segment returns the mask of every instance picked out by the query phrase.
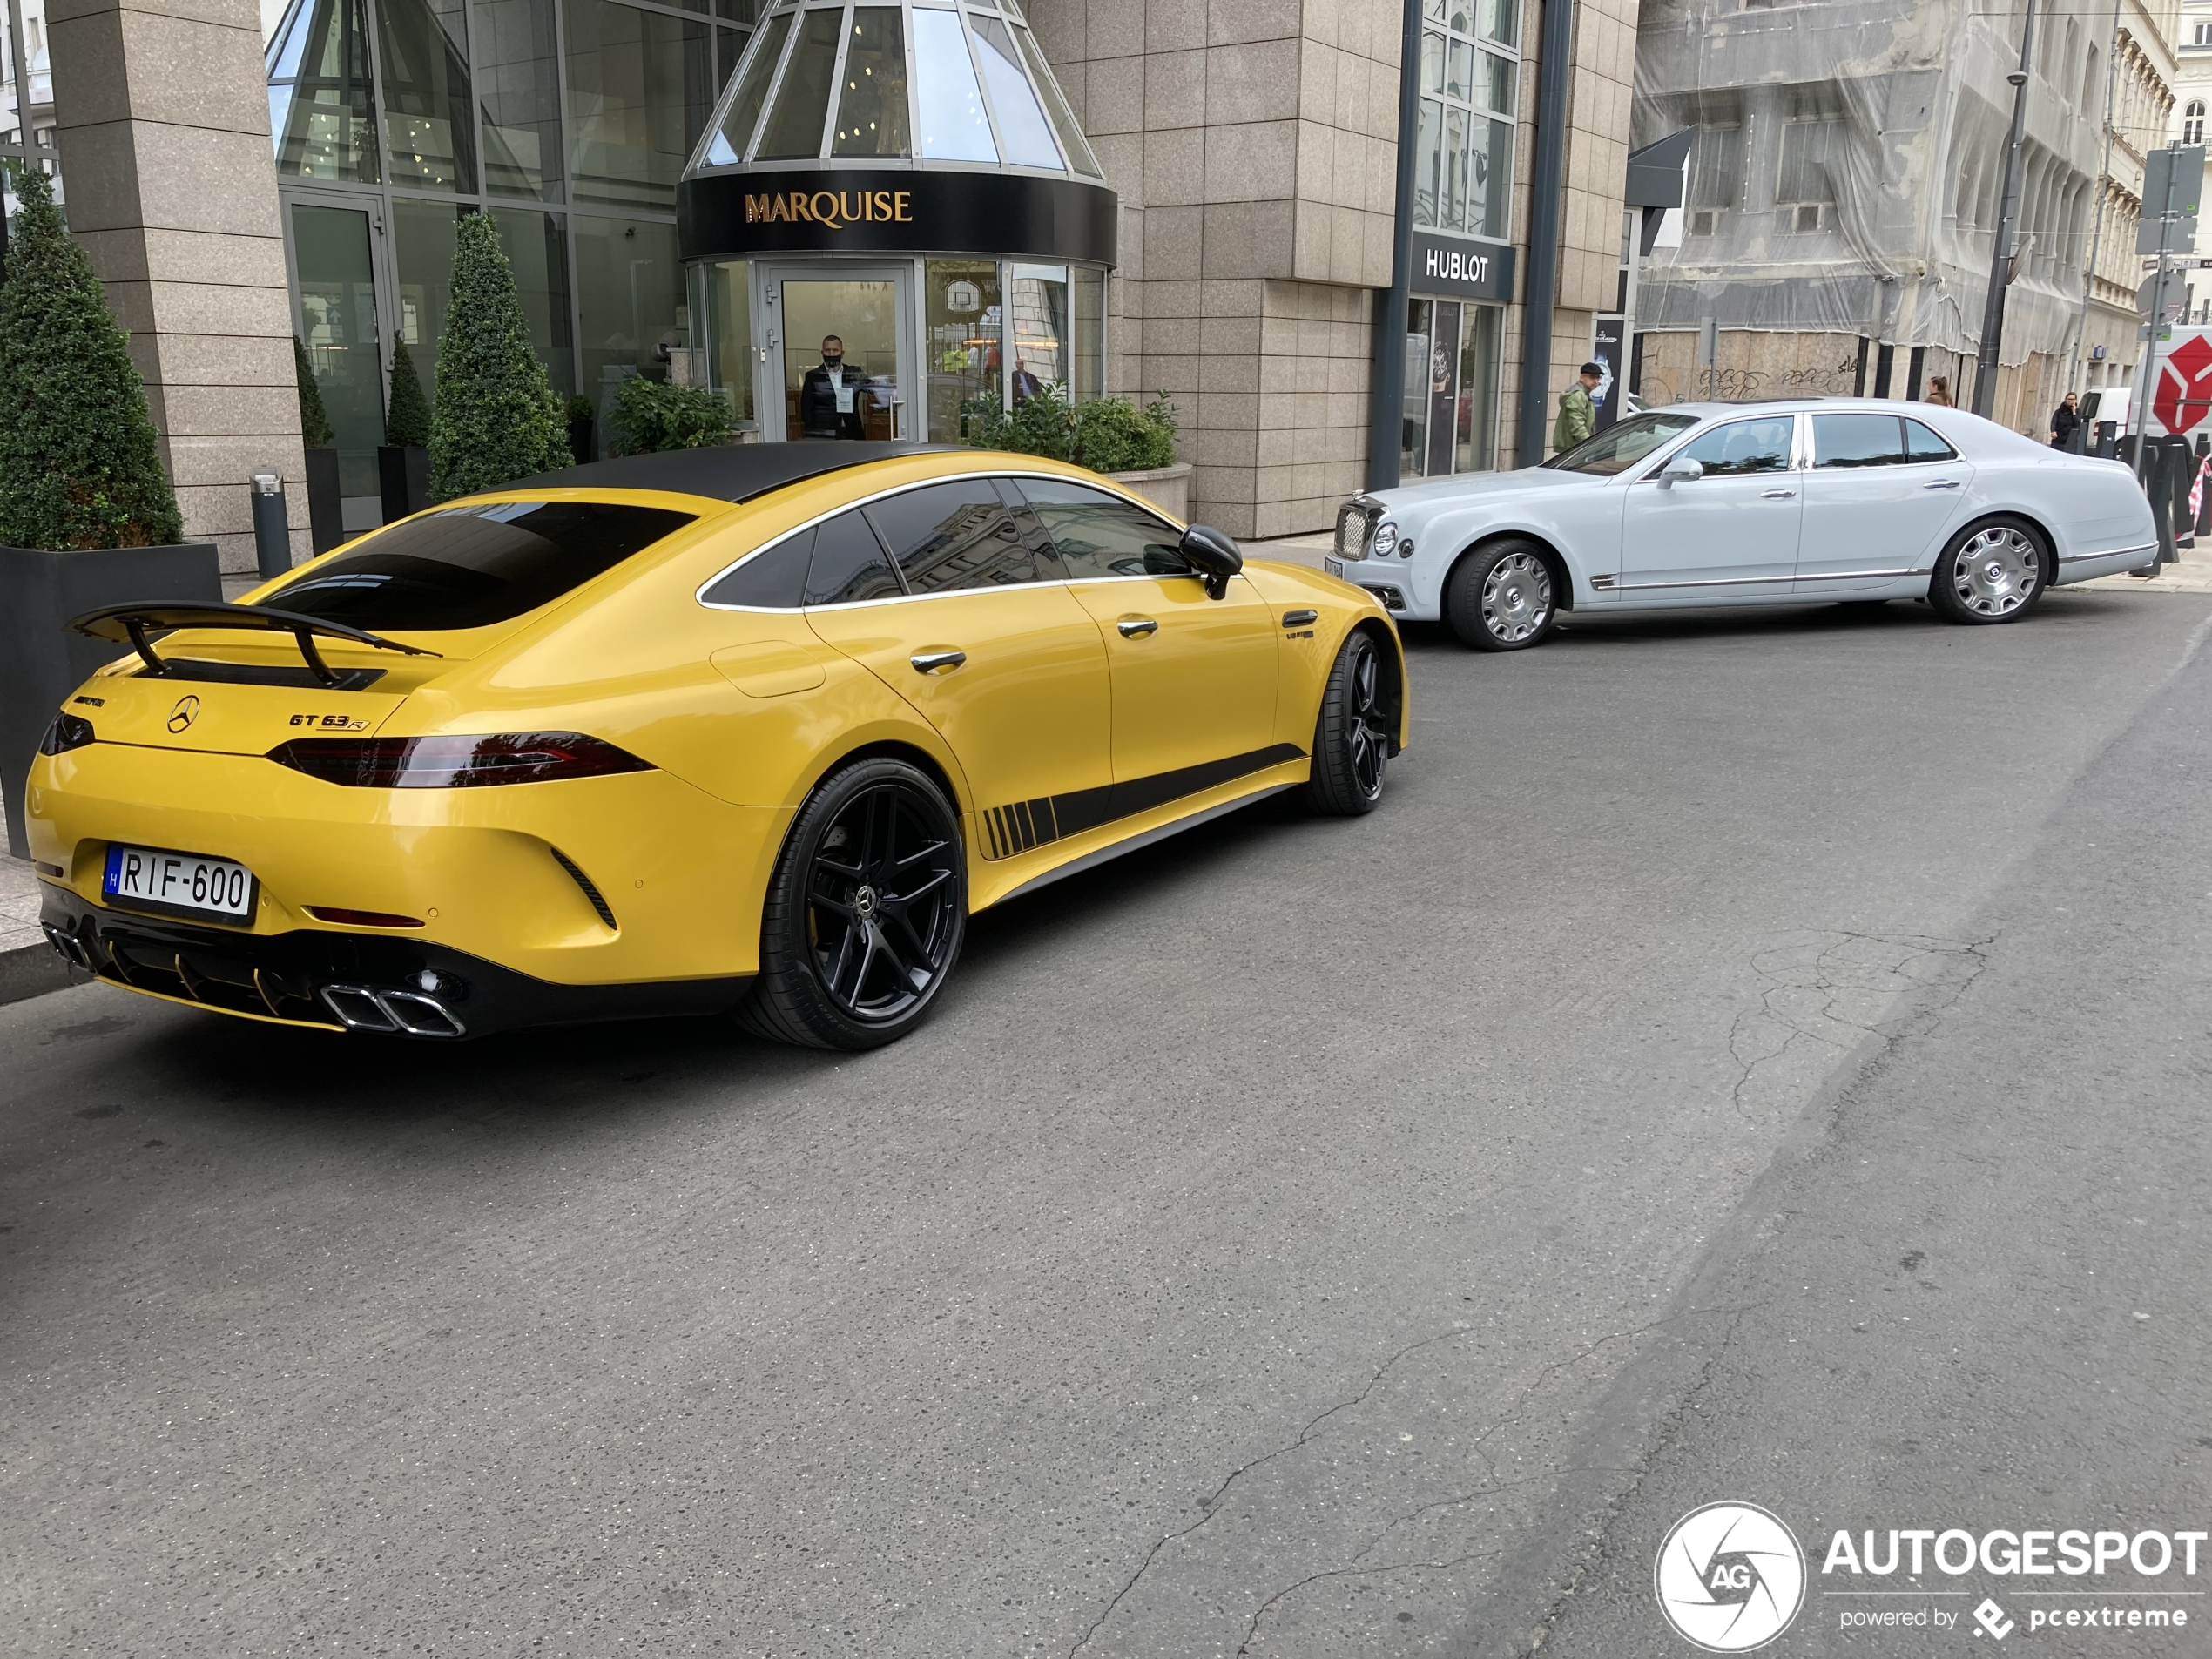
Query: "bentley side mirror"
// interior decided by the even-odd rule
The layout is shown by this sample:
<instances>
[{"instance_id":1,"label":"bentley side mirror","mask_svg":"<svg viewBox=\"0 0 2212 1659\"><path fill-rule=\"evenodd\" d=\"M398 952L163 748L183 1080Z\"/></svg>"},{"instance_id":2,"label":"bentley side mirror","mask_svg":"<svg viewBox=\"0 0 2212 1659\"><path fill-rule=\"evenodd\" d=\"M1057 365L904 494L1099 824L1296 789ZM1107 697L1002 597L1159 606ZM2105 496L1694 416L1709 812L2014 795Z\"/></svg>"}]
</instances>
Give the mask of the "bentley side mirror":
<instances>
[{"instance_id":1,"label":"bentley side mirror","mask_svg":"<svg viewBox=\"0 0 2212 1659\"><path fill-rule=\"evenodd\" d=\"M1192 524L1187 529L1179 545L1180 553L1203 577L1209 597L1218 601L1225 597L1228 580L1241 570L1244 560L1236 542L1223 531L1201 524Z\"/></svg>"},{"instance_id":2,"label":"bentley side mirror","mask_svg":"<svg viewBox=\"0 0 2212 1659\"><path fill-rule=\"evenodd\" d=\"M1657 480L1660 489L1669 489L1676 482L1702 478L1704 470L1700 461L1683 455L1677 455L1668 462L1659 474Z\"/></svg>"}]
</instances>

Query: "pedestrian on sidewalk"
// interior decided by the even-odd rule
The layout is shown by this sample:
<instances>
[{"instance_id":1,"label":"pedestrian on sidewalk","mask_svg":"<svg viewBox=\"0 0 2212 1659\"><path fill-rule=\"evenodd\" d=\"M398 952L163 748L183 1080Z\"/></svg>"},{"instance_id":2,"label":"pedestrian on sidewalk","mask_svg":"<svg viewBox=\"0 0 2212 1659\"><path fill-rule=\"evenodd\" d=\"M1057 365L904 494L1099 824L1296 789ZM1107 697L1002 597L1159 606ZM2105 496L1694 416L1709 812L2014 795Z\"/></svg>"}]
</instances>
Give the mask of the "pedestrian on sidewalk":
<instances>
[{"instance_id":1,"label":"pedestrian on sidewalk","mask_svg":"<svg viewBox=\"0 0 2212 1659\"><path fill-rule=\"evenodd\" d=\"M1580 369L1577 381L1561 395L1552 443L1554 454L1561 453L1590 438L1595 434L1595 407L1590 395L1602 383L1603 372L1599 363L1587 361Z\"/></svg>"},{"instance_id":2,"label":"pedestrian on sidewalk","mask_svg":"<svg viewBox=\"0 0 2212 1659\"><path fill-rule=\"evenodd\" d=\"M2077 407L2077 395L2070 390L2053 414L2049 440L2052 447L2063 450L2071 448L2073 437L2080 424Z\"/></svg>"},{"instance_id":3,"label":"pedestrian on sidewalk","mask_svg":"<svg viewBox=\"0 0 2212 1659\"><path fill-rule=\"evenodd\" d=\"M1924 401L1930 405L1947 408L1954 406L1946 377L1938 376L1931 378L1928 394Z\"/></svg>"}]
</instances>

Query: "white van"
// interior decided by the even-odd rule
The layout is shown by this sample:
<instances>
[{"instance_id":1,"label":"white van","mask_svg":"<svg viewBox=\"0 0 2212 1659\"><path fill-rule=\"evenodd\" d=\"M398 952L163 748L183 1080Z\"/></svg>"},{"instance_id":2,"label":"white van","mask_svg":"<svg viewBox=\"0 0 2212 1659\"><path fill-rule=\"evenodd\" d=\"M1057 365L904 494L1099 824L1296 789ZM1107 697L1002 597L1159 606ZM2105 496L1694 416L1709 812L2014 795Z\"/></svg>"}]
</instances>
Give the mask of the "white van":
<instances>
[{"instance_id":1,"label":"white van","mask_svg":"<svg viewBox=\"0 0 2212 1659\"><path fill-rule=\"evenodd\" d=\"M2123 435L2128 430L2131 388L2126 384L2088 390L2082 395L2080 405L2081 418L2090 428L2090 437L2094 440L2096 423L2107 421L2116 422L2116 432Z\"/></svg>"}]
</instances>

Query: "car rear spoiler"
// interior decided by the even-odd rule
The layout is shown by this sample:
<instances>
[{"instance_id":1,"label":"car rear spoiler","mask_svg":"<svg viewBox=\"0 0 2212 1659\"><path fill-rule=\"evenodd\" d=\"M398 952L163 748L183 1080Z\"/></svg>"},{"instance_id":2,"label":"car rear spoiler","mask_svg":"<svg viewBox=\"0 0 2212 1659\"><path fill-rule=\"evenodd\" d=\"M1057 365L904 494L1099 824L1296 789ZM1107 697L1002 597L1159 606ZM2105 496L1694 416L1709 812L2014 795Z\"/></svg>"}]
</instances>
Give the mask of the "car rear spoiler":
<instances>
[{"instance_id":1,"label":"car rear spoiler","mask_svg":"<svg viewBox=\"0 0 2212 1659\"><path fill-rule=\"evenodd\" d=\"M73 617L66 626L88 637L132 644L153 676L167 676L172 665L155 652L148 636L152 631L168 631L185 628L246 629L292 633L311 672L326 686L339 686L342 677L328 666L313 641L317 635L411 655L439 657L439 652L393 641L342 624L265 606L229 602L158 602L104 607Z\"/></svg>"}]
</instances>

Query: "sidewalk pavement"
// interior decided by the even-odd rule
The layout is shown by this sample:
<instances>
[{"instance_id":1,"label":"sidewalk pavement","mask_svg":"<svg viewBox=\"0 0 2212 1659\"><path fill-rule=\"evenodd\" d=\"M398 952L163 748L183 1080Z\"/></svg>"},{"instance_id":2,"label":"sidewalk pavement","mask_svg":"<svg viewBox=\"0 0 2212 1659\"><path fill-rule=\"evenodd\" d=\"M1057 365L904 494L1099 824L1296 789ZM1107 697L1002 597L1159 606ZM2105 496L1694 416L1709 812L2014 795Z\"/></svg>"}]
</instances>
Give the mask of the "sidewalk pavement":
<instances>
[{"instance_id":1,"label":"sidewalk pavement","mask_svg":"<svg viewBox=\"0 0 2212 1659\"><path fill-rule=\"evenodd\" d=\"M2090 588L2117 590L2196 593L2212 592L2212 541L2179 550L2179 562L2159 567L2157 576L2146 578L2124 573L2083 584Z\"/></svg>"},{"instance_id":2,"label":"sidewalk pavement","mask_svg":"<svg viewBox=\"0 0 2212 1659\"><path fill-rule=\"evenodd\" d=\"M39 884L30 864L0 853L0 1004L22 1000L82 979L48 943L38 925L40 904Z\"/></svg>"}]
</instances>

